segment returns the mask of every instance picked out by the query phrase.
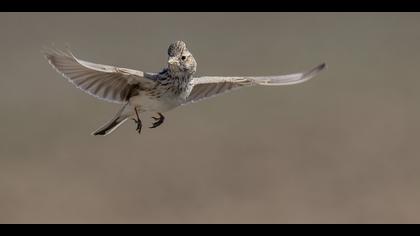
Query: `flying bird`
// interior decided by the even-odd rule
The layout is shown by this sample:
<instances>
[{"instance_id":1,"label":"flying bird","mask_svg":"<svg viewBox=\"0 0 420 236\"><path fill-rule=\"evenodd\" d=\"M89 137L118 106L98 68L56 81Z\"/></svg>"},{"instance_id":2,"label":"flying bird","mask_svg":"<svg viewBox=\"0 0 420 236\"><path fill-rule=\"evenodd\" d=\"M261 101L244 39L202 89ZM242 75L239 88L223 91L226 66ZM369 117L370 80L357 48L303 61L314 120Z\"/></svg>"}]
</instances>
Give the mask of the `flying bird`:
<instances>
[{"instance_id":1,"label":"flying bird","mask_svg":"<svg viewBox=\"0 0 420 236\"><path fill-rule=\"evenodd\" d=\"M108 135L122 124L129 119L135 120L137 133L141 133L143 126L139 115L145 111L156 113L157 117L153 117L154 123L150 128L155 128L161 125L165 119L163 113L182 105L192 103L240 88L257 85L270 86L290 85L304 82L314 77L327 66L325 62L305 72L285 75L263 76L209 76L195 77L197 62L183 41L176 41L170 45L167 52L168 56L167 66L159 73L152 73L106 65L98 64L78 59L69 50L65 52L55 49L44 51L45 56L51 66L70 82L83 91L99 99L111 102L122 104L121 108L111 120L91 134L96 135Z\"/></svg>"}]
</instances>

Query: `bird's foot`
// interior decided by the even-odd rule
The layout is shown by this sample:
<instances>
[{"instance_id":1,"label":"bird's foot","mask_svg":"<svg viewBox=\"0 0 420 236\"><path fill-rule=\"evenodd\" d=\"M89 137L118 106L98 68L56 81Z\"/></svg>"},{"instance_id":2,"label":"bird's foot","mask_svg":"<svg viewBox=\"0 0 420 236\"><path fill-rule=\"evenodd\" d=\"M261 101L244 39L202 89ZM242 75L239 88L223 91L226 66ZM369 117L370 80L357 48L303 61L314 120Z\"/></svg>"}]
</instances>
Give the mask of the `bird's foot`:
<instances>
[{"instance_id":1,"label":"bird's foot","mask_svg":"<svg viewBox=\"0 0 420 236\"><path fill-rule=\"evenodd\" d=\"M151 127L148 128L155 128L159 126L164 122L165 118L161 113L158 113L159 117L152 117L156 122L155 121Z\"/></svg>"},{"instance_id":2,"label":"bird's foot","mask_svg":"<svg viewBox=\"0 0 420 236\"><path fill-rule=\"evenodd\" d=\"M136 130L140 135L142 128L142 121L139 119L134 119L133 117L134 122L137 124Z\"/></svg>"}]
</instances>

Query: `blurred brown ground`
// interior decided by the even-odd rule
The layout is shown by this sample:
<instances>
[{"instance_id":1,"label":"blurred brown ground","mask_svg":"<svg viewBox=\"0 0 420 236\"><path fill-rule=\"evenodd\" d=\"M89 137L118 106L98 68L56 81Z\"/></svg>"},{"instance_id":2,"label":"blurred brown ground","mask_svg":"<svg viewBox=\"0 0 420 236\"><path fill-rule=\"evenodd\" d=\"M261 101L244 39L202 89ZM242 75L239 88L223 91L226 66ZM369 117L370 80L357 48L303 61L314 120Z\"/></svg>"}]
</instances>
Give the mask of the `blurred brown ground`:
<instances>
[{"instance_id":1,"label":"blurred brown ground","mask_svg":"<svg viewBox=\"0 0 420 236\"><path fill-rule=\"evenodd\" d=\"M0 223L420 223L420 147L419 143L420 97L419 65L420 61L420 13L271 13L267 14L245 13L1 13L0 78L1 137L0 148ZM198 61L198 75L264 75L292 73L308 69L325 61L330 68L313 80L299 85L273 88L265 87L248 88L196 104L179 108L166 114L167 122L156 130L144 129L142 136L136 135L134 122L128 122L109 137L94 137L89 134L112 117L120 106L97 100L75 88L51 68L40 53L41 48L54 42L60 49L69 43L78 57L95 62L157 72L165 64L167 46L174 40L185 40Z\"/></svg>"}]
</instances>

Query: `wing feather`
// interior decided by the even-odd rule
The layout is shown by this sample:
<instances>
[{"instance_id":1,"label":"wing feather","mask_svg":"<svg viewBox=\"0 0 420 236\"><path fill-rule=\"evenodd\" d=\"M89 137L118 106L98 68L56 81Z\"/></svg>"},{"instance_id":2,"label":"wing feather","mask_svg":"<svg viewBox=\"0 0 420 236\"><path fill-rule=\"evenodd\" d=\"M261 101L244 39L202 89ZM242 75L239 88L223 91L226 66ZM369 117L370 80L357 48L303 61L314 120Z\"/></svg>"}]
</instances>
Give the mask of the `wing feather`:
<instances>
[{"instance_id":1,"label":"wing feather","mask_svg":"<svg viewBox=\"0 0 420 236\"><path fill-rule=\"evenodd\" d=\"M324 63L317 66L312 69L305 72L285 75L271 76L243 77L231 77L211 76L197 77L193 79L191 83L192 89L187 98L185 104L200 101L209 98L244 87L256 85L270 86L274 86L289 85L301 83L307 81L312 78L316 76L319 72L326 68L326 64Z\"/></svg>"},{"instance_id":2,"label":"wing feather","mask_svg":"<svg viewBox=\"0 0 420 236\"><path fill-rule=\"evenodd\" d=\"M152 75L144 72L125 68L120 68L112 66L99 64L81 60L77 58L70 52L65 52L54 49L49 50L44 52L47 59L51 66L55 69L70 82L80 89L89 94L103 100L118 103L124 103L127 99L131 88L138 85L145 88L154 86L155 82Z\"/></svg>"}]
</instances>

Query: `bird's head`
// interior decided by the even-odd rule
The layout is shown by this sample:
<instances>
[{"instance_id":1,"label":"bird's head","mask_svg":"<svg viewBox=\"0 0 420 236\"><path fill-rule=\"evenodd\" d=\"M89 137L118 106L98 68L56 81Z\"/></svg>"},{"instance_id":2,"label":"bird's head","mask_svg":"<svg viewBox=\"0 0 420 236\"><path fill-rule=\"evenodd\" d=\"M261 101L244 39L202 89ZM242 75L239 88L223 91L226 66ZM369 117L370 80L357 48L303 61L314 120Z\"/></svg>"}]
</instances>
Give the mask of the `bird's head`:
<instances>
[{"instance_id":1,"label":"bird's head","mask_svg":"<svg viewBox=\"0 0 420 236\"><path fill-rule=\"evenodd\" d=\"M186 46L186 44L182 41L176 41L169 46L168 51L168 69L173 73L180 73L191 74L195 73L197 65L197 64L193 56Z\"/></svg>"}]
</instances>

